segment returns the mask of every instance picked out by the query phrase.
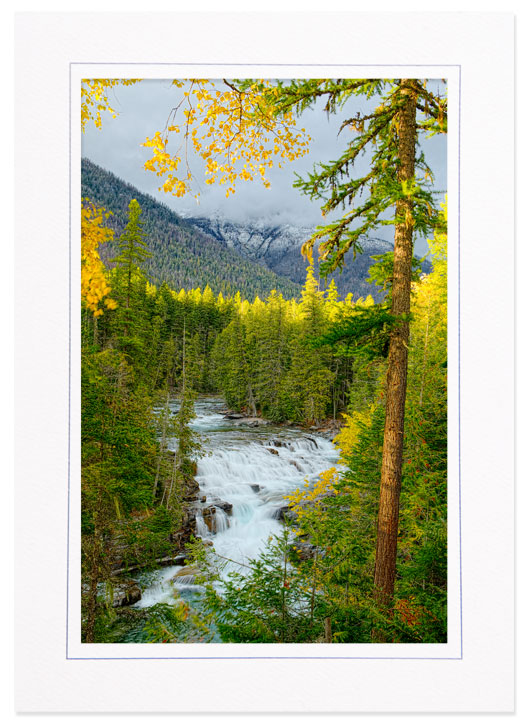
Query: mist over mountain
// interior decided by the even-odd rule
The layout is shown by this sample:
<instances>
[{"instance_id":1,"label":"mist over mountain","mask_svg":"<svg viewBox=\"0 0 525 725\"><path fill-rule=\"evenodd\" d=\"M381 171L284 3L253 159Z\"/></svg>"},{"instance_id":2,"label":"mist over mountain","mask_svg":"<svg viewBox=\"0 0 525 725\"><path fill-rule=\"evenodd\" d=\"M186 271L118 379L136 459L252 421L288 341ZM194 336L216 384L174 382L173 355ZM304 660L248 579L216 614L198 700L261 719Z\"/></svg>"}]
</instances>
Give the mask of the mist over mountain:
<instances>
[{"instance_id":1,"label":"mist over mountain","mask_svg":"<svg viewBox=\"0 0 525 725\"><path fill-rule=\"evenodd\" d=\"M286 224L282 225L273 225L266 220L258 221L237 222L229 220L217 213L210 217L186 217L186 221L206 234L209 238L219 242L248 258L263 264L278 275L286 277L300 285L304 283L308 261L301 255L301 247L313 233L316 227ZM333 277L336 283L340 296L344 298L351 292L354 299L371 295L377 302L383 296L376 286L367 282L368 271L374 261L371 257L393 251L393 243L377 238L364 240L362 244L363 251L354 258L352 252L347 255L343 269L335 272L321 281L322 288L326 288ZM423 262L423 271L428 272L431 264ZM317 269L316 254L314 260Z\"/></svg>"},{"instance_id":2,"label":"mist over mountain","mask_svg":"<svg viewBox=\"0 0 525 725\"><path fill-rule=\"evenodd\" d=\"M101 258L108 267L112 266L111 260L116 254L116 241L126 225L128 205L131 199L136 198L142 209L143 225L152 257L144 262L144 272L153 284L167 283L174 289L204 288L208 283L215 294L231 295L238 291L248 300L258 296L264 299L274 289L288 299L299 296L306 277L307 261L301 254L301 247L314 231L313 226L272 223L267 219L241 222L229 220L217 213L209 217L181 216L153 198L87 159L82 158L82 195L112 213L107 225L115 231L115 240L102 246ZM354 258L350 252L346 257L345 266L320 282L324 289L334 278L341 298L351 293L354 300L371 295L378 302L383 296L376 286L367 282L368 271L373 261L371 256L393 251L392 243L378 238L363 241L363 252ZM428 272L431 266L428 262L423 262L423 271Z\"/></svg>"},{"instance_id":3,"label":"mist over mountain","mask_svg":"<svg viewBox=\"0 0 525 725\"><path fill-rule=\"evenodd\" d=\"M223 243L208 236L164 205L84 157L82 163L81 194L112 213L106 224L115 231L115 239L100 248L101 258L108 267L112 267L111 259L116 256L116 243L126 224L128 204L135 197L142 209L142 220L149 250L152 256L143 263L143 271L152 283L159 284L165 282L174 289L206 288L207 283L215 294L234 295L238 290L243 297L251 300L257 295L264 299L274 288L286 298L298 297L301 287L285 276L279 276L263 264L254 261L229 248Z\"/></svg>"}]
</instances>

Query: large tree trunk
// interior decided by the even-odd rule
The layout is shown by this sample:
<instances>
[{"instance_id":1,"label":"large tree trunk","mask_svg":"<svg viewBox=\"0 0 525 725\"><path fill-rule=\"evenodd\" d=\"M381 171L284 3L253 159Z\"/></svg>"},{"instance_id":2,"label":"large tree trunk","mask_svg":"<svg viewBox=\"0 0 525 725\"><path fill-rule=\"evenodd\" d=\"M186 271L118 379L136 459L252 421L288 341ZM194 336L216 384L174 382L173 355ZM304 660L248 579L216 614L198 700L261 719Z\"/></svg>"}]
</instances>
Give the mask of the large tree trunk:
<instances>
[{"instance_id":1,"label":"large tree trunk","mask_svg":"<svg viewBox=\"0 0 525 725\"><path fill-rule=\"evenodd\" d=\"M396 208L396 218L391 312L394 316L407 316L401 323L396 325L391 335L388 359L385 422L378 517L374 586L374 599L382 605L388 606L392 598L396 573L397 542L403 451L405 402L407 381L408 347L412 257L412 240L413 224L411 200L405 198L398 201ZM410 181L414 175L416 134L416 101L411 79L403 79L400 85L405 101L398 115L399 151L400 164L398 174L399 181Z\"/></svg>"}]
</instances>

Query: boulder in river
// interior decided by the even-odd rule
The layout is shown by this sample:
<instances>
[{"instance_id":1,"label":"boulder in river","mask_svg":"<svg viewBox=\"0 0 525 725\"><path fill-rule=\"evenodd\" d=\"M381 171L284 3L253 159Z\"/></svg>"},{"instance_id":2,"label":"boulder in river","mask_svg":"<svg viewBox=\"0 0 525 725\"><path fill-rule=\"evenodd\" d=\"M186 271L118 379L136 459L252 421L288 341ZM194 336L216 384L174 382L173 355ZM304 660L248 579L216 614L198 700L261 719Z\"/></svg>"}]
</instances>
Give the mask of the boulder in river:
<instances>
[{"instance_id":1,"label":"boulder in river","mask_svg":"<svg viewBox=\"0 0 525 725\"><path fill-rule=\"evenodd\" d=\"M215 516L216 510L215 506L208 506L202 509L202 516L205 523L210 532L215 533L216 527L215 520Z\"/></svg>"},{"instance_id":2,"label":"boulder in river","mask_svg":"<svg viewBox=\"0 0 525 725\"><path fill-rule=\"evenodd\" d=\"M305 561L311 559L315 556L316 548L314 545L305 541L296 540L293 546L294 551L297 556L301 561Z\"/></svg>"},{"instance_id":3,"label":"boulder in river","mask_svg":"<svg viewBox=\"0 0 525 725\"><path fill-rule=\"evenodd\" d=\"M222 500L218 500L213 502L214 506L221 509L226 513L230 515L231 515L233 509L233 505L230 503Z\"/></svg>"},{"instance_id":4,"label":"boulder in river","mask_svg":"<svg viewBox=\"0 0 525 725\"><path fill-rule=\"evenodd\" d=\"M235 421L235 425L245 425L248 427L258 427L264 425L268 425L269 421L262 418L256 417L249 417L239 416L241 417L236 417Z\"/></svg>"},{"instance_id":5,"label":"boulder in river","mask_svg":"<svg viewBox=\"0 0 525 725\"><path fill-rule=\"evenodd\" d=\"M296 512L295 512L288 506L283 506L276 510L274 517L275 518L280 521L291 523L295 523L298 517Z\"/></svg>"},{"instance_id":6,"label":"boulder in river","mask_svg":"<svg viewBox=\"0 0 525 725\"><path fill-rule=\"evenodd\" d=\"M137 581L130 579L128 580L121 580L113 587L113 599L112 606L115 607L131 606L142 599L142 591Z\"/></svg>"},{"instance_id":7,"label":"boulder in river","mask_svg":"<svg viewBox=\"0 0 525 725\"><path fill-rule=\"evenodd\" d=\"M202 518L209 532L215 534L230 527L230 516L232 515L233 505L226 502L221 501L202 509Z\"/></svg>"},{"instance_id":8,"label":"boulder in river","mask_svg":"<svg viewBox=\"0 0 525 725\"><path fill-rule=\"evenodd\" d=\"M181 569L172 577L171 581L175 584L193 584L196 578L202 576L202 573L197 567L187 566Z\"/></svg>"},{"instance_id":9,"label":"boulder in river","mask_svg":"<svg viewBox=\"0 0 525 725\"><path fill-rule=\"evenodd\" d=\"M299 464L296 460L292 459L291 461L290 459L290 464L294 466L301 472L302 472L302 470Z\"/></svg>"},{"instance_id":10,"label":"boulder in river","mask_svg":"<svg viewBox=\"0 0 525 725\"><path fill-rule=\"evenodd\" d=\"M196 567L189 566L185 566L178 571L173 577L173 579L179 578L187 576L197 576L201 574L200 570Z\"/></svg>"},{"instance_id":11,"label":"boulder in river","mask_svg":"<svg viewBox=\"0 0 525 725\"><path fill-rule=\"evenodd\" d=\"M268 448L267 450L273 455L279 455L279 452L274 448Z\"/></svg>"}]
</instances>

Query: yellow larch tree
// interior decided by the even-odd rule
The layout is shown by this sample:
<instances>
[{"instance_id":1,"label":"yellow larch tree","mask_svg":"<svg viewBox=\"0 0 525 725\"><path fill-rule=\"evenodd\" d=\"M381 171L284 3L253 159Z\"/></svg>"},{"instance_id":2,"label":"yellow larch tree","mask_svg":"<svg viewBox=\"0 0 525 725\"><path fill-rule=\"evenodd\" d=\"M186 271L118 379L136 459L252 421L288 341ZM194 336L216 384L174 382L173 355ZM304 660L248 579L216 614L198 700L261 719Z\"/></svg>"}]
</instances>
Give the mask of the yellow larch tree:
<instances>
[{"instance_id":1,"label":"yellow larch tree","mask_svg":"<svg viewBox=\"0 0 525 725\"><path fill-rule=\"evenodd\" d=\"M95 317L102 315L103 311L102 302L107 309L115 309L117 305L116 301L109 297L111 290L107 280L105 268L98 251L99 246L113 237L113 232L103 225L107 214L104 209L97 208L86 199L81 209L81 298Z\"/></svg>"}]
</instances>

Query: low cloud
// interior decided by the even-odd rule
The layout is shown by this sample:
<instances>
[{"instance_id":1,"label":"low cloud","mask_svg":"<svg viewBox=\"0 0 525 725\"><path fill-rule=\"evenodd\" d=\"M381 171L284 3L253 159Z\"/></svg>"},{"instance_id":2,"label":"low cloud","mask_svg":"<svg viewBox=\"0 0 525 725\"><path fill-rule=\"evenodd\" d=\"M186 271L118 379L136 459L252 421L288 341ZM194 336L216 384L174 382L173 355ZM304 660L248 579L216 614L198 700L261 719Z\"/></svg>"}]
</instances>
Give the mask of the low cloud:
<instances>
[{"instance_id":1,"label":"low cloud","mask_svg":"<svg viewBox=\"0 0 525 725\"><path fill-rule=\"evenodd\" d=\"M217 213L235 221L262 220L277 224L293 224L299 226L309 226L323 223L318 200L311 201L292 186L297 174L306 178L315 162L328 161L338 158L347 141L343 133L338 137L340 120L353 112L349 104L339 116L327 116L320 106L303 114L300 122L312 137L309 154L293 162L286 163L282 169L275 168L268 171L271 188L266 190L258 180L239 184L234 195L226 199L223 187L205 185L202 160L190 157L193 175L198 179L201 174L199 203L188 197L178 199L159 190L159 177L144 169L144 163L150 156L150 150L141 146L145 139L164 127L171 110L179 102L181 91L172 86L169 80L147 80L133 86L116 88L111 95L114 108L119 114L118 119L104 118L101 131L89 124L82 139L82 155L165 204L176 212L194 216L206 216ZM446 191L446 138L437 137L423 144L429 164L436 174L436 188ZM416 243L416 250L421 254L427 247L423 240ZM387 227L379 233L386 239L392 239Z\"/></svg>"}]
</instances>

